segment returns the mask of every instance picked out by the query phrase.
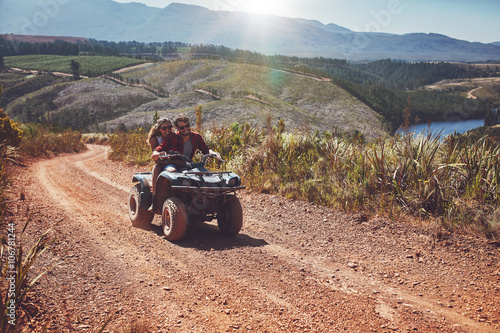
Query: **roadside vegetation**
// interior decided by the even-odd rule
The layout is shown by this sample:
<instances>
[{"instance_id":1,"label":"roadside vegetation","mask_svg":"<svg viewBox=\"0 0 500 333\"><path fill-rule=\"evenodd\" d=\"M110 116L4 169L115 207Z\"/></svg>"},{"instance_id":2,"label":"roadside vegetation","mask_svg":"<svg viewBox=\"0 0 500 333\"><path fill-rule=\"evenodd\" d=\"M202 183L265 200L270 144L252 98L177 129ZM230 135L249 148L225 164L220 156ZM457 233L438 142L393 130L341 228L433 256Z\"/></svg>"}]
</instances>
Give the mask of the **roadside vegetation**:
<instances>
[{"instance_id":1,"label":"roadside vegetation","mask_svg":"<svg viewBox=\"0 0 500 333\"><path fill-rule=\"evenodd\" d=\"M209 167L235 171L243 178L243 182L250 190L281 195L289 198L311 202L369 216L380 214L399 220L419 220L451 231L480 233L489 238L500 238L500 223L498 207L500 200L499 180L500 176L500 146L487 136L472 140L468 135L449 136L441 140L438 133L428 133L418 138L408 132L394 137L366 143L358 137L335 137L328 133L286 133L283 123L261 129L245 124L234 123L231 127L213 128L202 132L208 145L221 153L227 164L220 166L214 164ZM146 130L139 129L129 133L123 132L112 135L109 142L111 146L110 159L145 165L149 160L150 152L146 144Z\"/></svg>"},{"instance_id":2,"label":"roadside vegetation","mask_svg":"<svg viewBox=\"0 0 500 333\"><path fill-rule=\"evenodd\" d=\"M12 160L15 154L15 147L19 145L22 139L22 132L17 123L13 122L8 116L6 116L2 108L0 108L0 221L2 220L5 213L5 193L10 183L7 168L7 163ZM2 94L2 87L0 84L0 97Z\"/></svg>"},{"instance_id":3,"label":"roadside vegetation","mask_svg":"<svg viewBox=\"0 0 500 333\"><path fill-rule=\"evenodd\" d=\"M30 124L23 126L23 138L21 143L19 152L21 156L40 157L47 157L56 156L62 153L74 153L79 152L85 149L85 146L82 140L82 133L73 131L71 129L54 131L35 124Z\"/></svg>"},{"instance_id":4,"label":"roadside vegetation","mask_svg":"<svg viewBox=\"0 0 500 333\"><path fill-rule=\"evenodd\" d=\"M25 321L24 311L26 295L32 289L39 278L44 275L47 271L35 276L29 274L39 256L54 242L50 229L42 233L30 246L26 246L23 236L31 221L31 216L27 216L25 221L12 220L7 218L9 209L6 200L12 177L9 166L13 164L21 164L23 157L49 156L64 152L80 151L85 148L81 140L81 134L70 131L64 131L60 133L54 133L37 125L22 126L16 123L3 113L3 109L0 108L0 224L2 231L0 238L0 255L1 259L0 270L0 332L16 332L20 324ZM0 84L0 96L3 88Z\"/></svg>"}]
</instances>

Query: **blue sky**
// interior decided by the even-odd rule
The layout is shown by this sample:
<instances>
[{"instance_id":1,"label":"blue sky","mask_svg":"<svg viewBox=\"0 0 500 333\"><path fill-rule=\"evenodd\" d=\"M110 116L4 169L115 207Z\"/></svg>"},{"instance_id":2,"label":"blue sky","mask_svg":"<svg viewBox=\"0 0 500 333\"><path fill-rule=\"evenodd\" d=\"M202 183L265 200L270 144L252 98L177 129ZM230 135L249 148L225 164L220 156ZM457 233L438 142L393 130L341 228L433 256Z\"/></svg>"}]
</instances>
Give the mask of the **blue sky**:
<instances>
[{"instance_id":1,"label":"blue sky","mask_svg":"<svg viewBox=\"0 0 500 333\"><path fill-rule=\"evenodd\" d=\"M113 0L117 2L140 2L152 7L163 8L173 2L198 5L214 10L243 11L258 13L265 13L288 17L297 17L317 20L325 24L334 23L354 31L367 31L400 34L415 32L434 33L439 33L455 38L469 41L487 43L500 41L500 1L496 0L342 0L179 0L175 1L163 0Z\"/></svg>"}]
</instances>

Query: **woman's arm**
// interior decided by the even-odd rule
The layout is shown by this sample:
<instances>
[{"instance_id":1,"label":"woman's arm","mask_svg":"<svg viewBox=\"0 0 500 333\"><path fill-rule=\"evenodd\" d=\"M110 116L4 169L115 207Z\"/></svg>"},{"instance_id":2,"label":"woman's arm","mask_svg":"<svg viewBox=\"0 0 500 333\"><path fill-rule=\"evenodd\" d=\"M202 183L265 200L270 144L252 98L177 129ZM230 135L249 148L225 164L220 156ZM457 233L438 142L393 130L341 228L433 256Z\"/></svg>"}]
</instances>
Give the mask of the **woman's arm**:
<instances>
[{"instance_id":1,"label":"woman's arm","mask_svg":"<svg viewBox=\"0 0 500 333\"><path fill-rule=\"evenodd\" d=\"M151 148L152 152L153 151L159 146L158 141L156 137L151 137L150 142L149 141Z\"/></svg>"}]
</instances>

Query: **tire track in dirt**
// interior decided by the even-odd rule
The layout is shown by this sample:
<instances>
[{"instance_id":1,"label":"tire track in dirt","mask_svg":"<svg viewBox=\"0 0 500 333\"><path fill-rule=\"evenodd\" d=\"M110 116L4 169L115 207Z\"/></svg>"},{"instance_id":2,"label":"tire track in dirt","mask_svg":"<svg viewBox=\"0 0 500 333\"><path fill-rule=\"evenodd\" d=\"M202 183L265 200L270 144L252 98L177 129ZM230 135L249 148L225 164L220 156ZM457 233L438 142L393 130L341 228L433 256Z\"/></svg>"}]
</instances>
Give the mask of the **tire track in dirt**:
<instances>
[{"instance_id":1,"label":"tire track in dirt","mask_svg":"<svg viewBox=\"0 0 500 333\"><path fill-rule=\"evenodd\" d=\"M64 156L34 164L34 186L41 185L40 195L45 196L51 209L62 209L66 217L59 229L61 244L53 250L53 259L64 259L64 265L45 281L57 286L71 285L76 296L61 288L50 291L59 300L50 304L58 308L75 298L80 302L72 302L69 318L82 317L78 322L97 327L103 322L104 314L116 313L109 327L118 327L135 316L152 323L158 332L213 332L239 330L278 332L382 331L389 330L450 331L495 331L491 325L473 320L451 308L443 307L437 303L435 294L424 295L422 291L401 287L385 280L375 270L388 265L375 263L382 258L359 246L360 254L349 248L353 236L340 237L335 229L342 227L341 235L357 228L359 224L342 221L346 216L327 209L306 208L306 214L294 211L294 207L273 208L271 201L264 196L241 193L244 210L244 228L236 238L223 238L214 223L197 224L189 227L186 237L181 242L171 243L162 237L157 216L150 230L133 229L128 219L126 203L133 169L106 160L107 147L89 146L89 150L81 154ZM387 244L379 238L380 251L386 251L397 238L386 234ZM92 304L94 297L101 299L103 306L97 310ZM265 214L267 210L284 215L276 218ZM63 317L55 325L64 331ZM285 214L293 223L280 223ZM324 226L327 219L333 221L333 228ZM81 278L76 285L72 279L76 276ZM349 258L355 263L350 266L346 265ZM280 203L291 204L283 199L278 199Z\"/></svg>"}]
</instances>

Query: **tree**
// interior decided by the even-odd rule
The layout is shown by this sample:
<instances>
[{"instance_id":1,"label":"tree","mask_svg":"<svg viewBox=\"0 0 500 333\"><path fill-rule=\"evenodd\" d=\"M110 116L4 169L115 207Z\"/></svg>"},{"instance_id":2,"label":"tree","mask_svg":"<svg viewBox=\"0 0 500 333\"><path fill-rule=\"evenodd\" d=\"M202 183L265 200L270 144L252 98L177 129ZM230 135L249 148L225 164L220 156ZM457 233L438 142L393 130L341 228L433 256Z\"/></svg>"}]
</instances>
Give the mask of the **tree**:
<instances>
[{"instance_id":1,"label":"tree","mask_svg":"<svg viewBox=\"0 0 500 333\"><path fill-rule=\"evenodd\" d=\"M120 123L118 128L118 132L122 133L126 133L127 131L127 127L124 123Z\"/></svg>"},{"instance_id":2,"label":"tree","mask_svg":"<svg viewBox=\"0 0 500 333\"><path fill-rule=\"evenodd\" d=\"M199 105L195 108L196 122L196 130L199 132L203 131L202 130L202 107L203 106Z\"/></svg>"},{"instance_id":3,"label":"tree","mask_svg":"<svg viewBox=\"0 0 500 333\"><path fill-rule=\"evenodd\" d=\"M4 66L4 60L3 53L0 52L0 68L3 68Z\"/></svg>"},{"instance_id":4,"label":"tree","mask_svg":"<svg viewBox=\"0 0 500 333\"><path fill-rule=\"evenodd\" d=\"M498 108L489 109L484 118L484 122L485 126L493 126L499 123L499 119L500 113Z\"/></svg>"},{"instance_id":5,"label":"tree","mask_svg":"<svg viewBox=\"0 0 500 333\"><path fill-rule=\"evenodd\" d=\"M286 125L284 120L283 119L279 119L278 121L277 128L277 133L281 135L282 134L285 132L285 127Z\"/></svg>"},{"instance_id":6,"label":"tree","mask_svg":"<svg viewBox=\"0 0 500 333\"><path fill-rule=\"evenodd\" d=\"M80 79L80 65L77 61L73 60L71 60L71 69L73 74L73 78L75 81Z\"/></svg>"}]
</instances>

